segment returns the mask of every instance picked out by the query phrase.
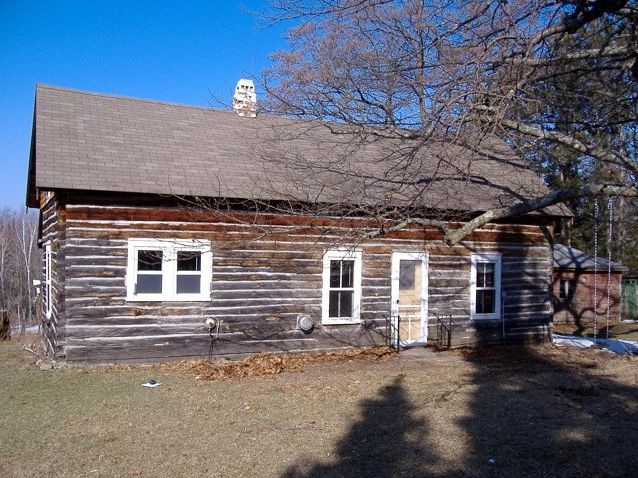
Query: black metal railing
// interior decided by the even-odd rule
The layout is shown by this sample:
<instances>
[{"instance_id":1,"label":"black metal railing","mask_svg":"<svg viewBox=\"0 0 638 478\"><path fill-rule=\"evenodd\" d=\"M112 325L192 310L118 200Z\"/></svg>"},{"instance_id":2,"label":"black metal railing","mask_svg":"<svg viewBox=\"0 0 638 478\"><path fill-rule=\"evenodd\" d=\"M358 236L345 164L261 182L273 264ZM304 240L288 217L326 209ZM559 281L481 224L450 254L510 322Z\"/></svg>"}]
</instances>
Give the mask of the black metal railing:
<instances>
[{"instance_id":1,"label":"black metal railing","mask_svg":"<svg viewBox=\"0 0 638 478\"><path fill-rule=\"evenodd\" d=\"M444 348L449 349L452 343L452 315L441 315L434 313L435 318L436 322L436 334L435 345L440 348Z\"/></svg>"},{"instance_id":2,"label":"black metal railing","mask_svg":"<svg viewBox=\"0 0 638 478\"><path fill-rule=\"evenodd\" d=\"M392 315L388 316L384 316L386 325L385 330L385 336L387 345L396 349L398 354L400 347L400 323L401 319L399 315Z\"/></svg>"}]
</instances>

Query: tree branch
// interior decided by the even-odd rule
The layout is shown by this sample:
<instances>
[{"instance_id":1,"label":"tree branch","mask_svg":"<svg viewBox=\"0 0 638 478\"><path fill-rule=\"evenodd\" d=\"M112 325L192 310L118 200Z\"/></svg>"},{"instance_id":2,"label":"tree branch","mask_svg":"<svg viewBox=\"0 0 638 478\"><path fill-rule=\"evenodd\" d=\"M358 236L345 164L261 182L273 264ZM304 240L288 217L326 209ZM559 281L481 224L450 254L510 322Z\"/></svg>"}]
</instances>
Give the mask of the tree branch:
<instances>
[{"instance_id":1,"label":"tree branch","mask_svg":"<svg viewBox=\"0 0 638 478\"><path fill-rule=\"evenodd\" d=\"M581 186L553 191L542 197L505 207L488 211L465 223L461 228L448 231L445 235L444 240L448 245L455 245L472 232L478 228L490 222L509 217L516 217L554 205L572 199L579 197L607 195L613 196L632 197L638 197L638 188L619 185L601 184L587 184Z\"/></svg>"},{"instance_id":2,"label":"tree branch","mask_svg":"<svg viewBox=\"0 0 638 478\"><path fill-rule=\"evenodd\" d=\"M388 227L381 227L367 233L362 236L362 240L371 239L387 233L399 231L410 225L417 225L434 227L440 230L446 234L450 232L449 226L447 222L440 220L436 220L417 218L407 218L392 226Z\"/></svg>"},{"instance_id":3,"label":"tree branch","mask_svg":"<svg viewBox=\"0 0 638 478\"><path fill-rule=\"evenodd\" d=\"M512 62L516 64L524 64L528 66L546 66L562 64L569 62L591 59L613 58L615 57L621 60L627 59L638 54L637 46L633 45L613 46L614 45L601 49L592 49L568 53L564 53L557 57L541 58L531 58L513 59Z\"/></svg>"},{"instance_id":4,"label":"tree branch","mask_svg":"<svg viewBox=\"0 0 638 478\"><path fill-rule=\"evenodd\" d=\"M638 176L638 164L626 157L616 152L611 152L599 146L589 145L579 140L573 136L555 131L548 131L534 126L503 118L498 122L507 128L535 138L547 140L564 145L582 154L594 157L604 162L621 165L626 168L634 174ZM484 111L490 113L494 113L494 109L487 106L479 105L474 108L478 111Z\"/></svg>"}]
</instances>

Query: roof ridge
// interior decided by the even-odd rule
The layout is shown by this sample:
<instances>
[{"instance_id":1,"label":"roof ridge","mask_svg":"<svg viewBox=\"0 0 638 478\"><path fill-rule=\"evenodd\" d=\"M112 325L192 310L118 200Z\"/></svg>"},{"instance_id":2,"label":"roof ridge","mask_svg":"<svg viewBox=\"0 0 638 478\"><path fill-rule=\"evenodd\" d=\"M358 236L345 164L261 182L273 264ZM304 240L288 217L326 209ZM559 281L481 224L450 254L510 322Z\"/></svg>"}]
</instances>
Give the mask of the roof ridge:
<instances>
[{"instance_id":1,"label":"roof ridge","mask_svg":"<svg viewBox=\"0 0 638 478\"><path fill-rule=\"evenodd\" d=\"M36 90L45 89L60 91L97 97L111 98L116 99L137 102L155 104L185 108L189 108L198 110L211 111L221 113L234 113L233 111L214 108L183 103L158 100L117 94L96 92L73 88L65 87L42 83L36 83Z\"/></svg>"}]
</instances>

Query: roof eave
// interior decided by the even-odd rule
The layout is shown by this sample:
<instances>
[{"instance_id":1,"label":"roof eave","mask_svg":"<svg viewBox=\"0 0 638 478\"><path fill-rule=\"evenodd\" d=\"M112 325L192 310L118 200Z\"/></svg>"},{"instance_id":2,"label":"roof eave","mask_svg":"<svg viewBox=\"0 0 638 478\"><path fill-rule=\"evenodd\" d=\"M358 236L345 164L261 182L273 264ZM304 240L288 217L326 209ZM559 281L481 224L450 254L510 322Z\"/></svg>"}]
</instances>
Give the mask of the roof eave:
<instances>
[{"instance_id":1,"label":"roof eave","mask_svg":"<svg viewBox=\"0 0 638 478\"><path fill-rule=\"evenodd\" d=\"M36 208L39 206L37 194L36 179L36 143L35 139L36 135L36 121L37 99L37 85L36 88L34 105L32 129L27 179L27 186L25 202L27 207Z\"/></svg>"}]
</instances>

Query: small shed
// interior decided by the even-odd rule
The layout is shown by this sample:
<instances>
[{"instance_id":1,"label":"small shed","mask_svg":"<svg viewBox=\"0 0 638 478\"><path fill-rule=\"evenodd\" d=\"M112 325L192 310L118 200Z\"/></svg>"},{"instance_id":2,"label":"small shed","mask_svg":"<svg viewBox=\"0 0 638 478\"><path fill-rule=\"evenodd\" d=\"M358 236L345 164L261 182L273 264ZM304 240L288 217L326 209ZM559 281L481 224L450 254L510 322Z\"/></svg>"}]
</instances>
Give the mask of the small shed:
<instances>
[{"instance_id":1,"label":"small shed","mask_svg":"<svg viewBox=\"0 0 638 478\"><path fill-rule=\"evenodd\" d=\"M622 283L622 316L623 320L638 320L638 270L633 269L623 274Z\"/></svg>"},{"instance_id":2,"label":"small shed","mask_svg":"<svg viewBox=\"0 0 638 478\"><path fill-rule=\"evenodd\" d=\"M625 266L592 256L581 250L563 244L555 244L553 253L554 261L554 269L552 289L554 300L554 322L574 324L580 327L591 326L596 323L600 326L607 321L607 310L609 305L609 319L614 322L621 320L621 309L622 281L623 273L629 271Z\"/></svg>"}]
</instances>

